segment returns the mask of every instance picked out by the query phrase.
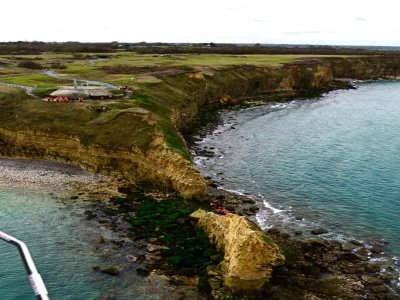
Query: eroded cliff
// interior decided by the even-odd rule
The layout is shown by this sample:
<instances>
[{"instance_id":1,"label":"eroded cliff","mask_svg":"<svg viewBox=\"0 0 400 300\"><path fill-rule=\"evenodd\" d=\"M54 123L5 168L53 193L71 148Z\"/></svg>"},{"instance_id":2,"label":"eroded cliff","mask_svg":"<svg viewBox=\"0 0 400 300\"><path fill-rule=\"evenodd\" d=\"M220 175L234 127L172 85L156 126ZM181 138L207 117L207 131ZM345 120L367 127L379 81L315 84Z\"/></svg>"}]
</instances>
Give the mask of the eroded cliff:
<instances>
[{"instance_id":1,"label":"eroded cliff","mask_svg":"<svg viewBox=\"0 0 400 300\"><path fill-rule=\"evenodd\" d=\"M210 212L206 212L201 209L191 214L191 217L197 220L197 226L205 231L209 238L216 246L218 250L224 253L224 258L221 264L223 282L225 286L235 293L254 293L261 290L264 284L271 278L272 268L284 264L285 259L277 245L260 229L253 223L243 216L239 216L234 214L220 215Z\"/></svg>"},{"instance_id":2,"label":"eroded cliff","mask_svg":"<svg viewBox=\"0 0 400 300\"><path fill-rule=\"evenodd\" d=\"M206 190L206 182L192 165L190 153L180 132L189 125L202 107L208 105L232 105L240 103L240 96L270 93L280 93L294 95L302 91L326 91L336 87L334 78L372 79L396 77L400 75L400 57L348 57L342 58L307 59L296 63L271 65L263 67L255 66L229 66L214 68L203 68L170 74L161 73L155 76L158 80L137 87L130 99L87 103L52 103L11 94L0 97L2 109L0 113L0 155L11 157L44 158L66 162L81 166L86 169L119 176L133 183L150 183L164 189L176 191L185 198L203 198Z\"/></svg>"}]
</instances>

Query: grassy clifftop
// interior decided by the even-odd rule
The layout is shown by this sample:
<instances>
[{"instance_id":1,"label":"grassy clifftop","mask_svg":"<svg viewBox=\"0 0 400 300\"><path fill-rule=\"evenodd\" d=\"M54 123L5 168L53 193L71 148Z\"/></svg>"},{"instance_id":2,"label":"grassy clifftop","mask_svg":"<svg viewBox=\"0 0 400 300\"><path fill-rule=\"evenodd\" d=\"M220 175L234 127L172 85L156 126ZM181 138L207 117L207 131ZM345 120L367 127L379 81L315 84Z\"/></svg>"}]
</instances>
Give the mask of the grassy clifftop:
<instances>
[{"instance_id":1,"label":"grassy clifftop","mask_svg":"<svg viewBox=\"0 0 400 300\"><path fill-rule=\"evenodd\" d=\"M118 85L128 85L134 92L126 97L109 100L66 103L48 102L26 95L20 90L0 85L0 154L5 156L36 157L58 160L80 165L88 169L120 176L131 182L149 182L166 189L174 190L186 198L202 197L206 188L206 183L192 165L190 155L180 131L186 127L204 105L238 103L237 97L248 94L283 92L295 95L298 91L317 90L327 90L333 87L333 77L379 78L399 75L400 58L364 57L323 57L317 58L294 56L274 55L141 55L129 53L87 54L83 55L47 54L36 56L1 56L0 82L32 86L45 91L70 82L73 78L96 80ZM20 60L35 60L41 67L51 69L62 76L58 79L49 77L40 70L20 68Z\"/></svg>"}]
</instances>

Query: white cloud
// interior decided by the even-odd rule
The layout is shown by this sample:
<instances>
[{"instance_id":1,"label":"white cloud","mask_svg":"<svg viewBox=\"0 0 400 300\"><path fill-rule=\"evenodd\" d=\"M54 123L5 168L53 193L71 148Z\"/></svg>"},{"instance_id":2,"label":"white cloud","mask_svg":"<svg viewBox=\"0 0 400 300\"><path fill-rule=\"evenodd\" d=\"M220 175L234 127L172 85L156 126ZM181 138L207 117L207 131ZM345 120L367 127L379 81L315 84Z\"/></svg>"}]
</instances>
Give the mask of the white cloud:
<instances>
[{"instance_id":1,"label":"white cloud","mask_svg":"<svg viewBox=\"0 0 400 300\"><path fill-rule=\"evenodd\" d=\"M188 42L249 42L272 43L318 43L327 44L400 45L398 36L399 20L397 16L400 6L398 0L382 0L378 3L370 1L348 0L325 1L315 0L282 0L278 1L258 0L207 0L199 1L177 0L149 0L145 1L123 0L106 1L94 0L15 0L2 2L2 15L0 19L0 41L32 40L55 41L63 41L74 40L95 42L124 41L128 42L143 41Z\"/></svg>"},{"instance_id":2,"label":"white cloud","mask_svg":"<svg viewBox=\"0 0 400 300\"><path fill-rule=\"evenodd\" d=\"M363 22L367 22L368 20L367 19L360 16L356 16L353 18L357 21Z\"/></svg>"}]
</instances>

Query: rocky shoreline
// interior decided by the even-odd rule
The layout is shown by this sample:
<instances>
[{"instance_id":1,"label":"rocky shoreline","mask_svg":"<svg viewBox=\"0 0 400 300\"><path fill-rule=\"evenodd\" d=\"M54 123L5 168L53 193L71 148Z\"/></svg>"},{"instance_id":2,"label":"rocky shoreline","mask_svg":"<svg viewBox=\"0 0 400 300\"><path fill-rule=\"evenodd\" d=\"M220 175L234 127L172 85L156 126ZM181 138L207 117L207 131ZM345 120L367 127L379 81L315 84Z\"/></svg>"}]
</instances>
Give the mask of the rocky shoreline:
<instances>
[{"instance_id":1,"label":"rocky shoreline","mask_svg":"<svg viewBox=\"0 0 400 300\"><path fill-rule=\"evenodd\" d=\"M189 297L191 299L204 299L197 291L197 280L190 278L174 279L170 276L145 268L145 262L156 255L152 256L154 244L143 240L139 241L133 233L132 226L124 219L122 211L118 211L116 199L122 199L125 189L118 191L118 187L122 185L122 182L99 174L89 173L77 167L66 164L43 160L7 159L0 159L0 189L11 189L38 192L51 195L54 201L65 204L65 215L74 214L82 219L82 224L87 230L77 237L89 242L92 246L86 250L93 253L100 258L101 264L92 266L87 273L99 273L95 280L102 280L100 275L115 277L116 281L113 289L108 289L110 280L104 281L104 286L99 299L130 299L138 295L148 295L149 299L180 299ZM77 215L78 211L82 211L82 215ZM152 259L153 264L158 261Z\"/></svg>"},{"instance_id":2,"label":"rocky shoreline","mask_svg":"<svg viewBox=\"0 0 400 300\"><path fill-rule=\"evenodd\" d=\"M309 231L308 238L302 237L304 228L291 235L276 228L271 228L266 232L279 246L285 255L286 261L285 266L276 268L269 285L264 291L267 298L275 299L400 299L399 273L384 255L387 242L383 240L371 241L369 245L353 239L349 242L344 242L317 237L321 234L328 233L326 229L320 228ZM205 177L209 182L208 195L214 198L215 205L226 208L232 212L252 218L260 208L252 195L242 195L225 190L211 177ZM199 147L198 144L210 133L223 123L215 113L208 121L197 121L198 128L192 129L192 134L188 141L195 159L197 155L212 158L215 154L206 147ZM228 124L230 128L236 124Z\"/></svg>"},{"instance_id":3,"label":"rocky shoreline","mask_svg":"<svg viewBox=\"0 0 400 300\"><path fill-rule=\"evenodd\" d=\"M262 294L252 298L261 299L266 297L275 299L399 299L400 290L392 283L399 277L392 267L380 259L385 247L385 241L376 241L372 248L357 241L346 243L318 238L318 232L315 232L316 237L302 240L274 228L266 232L281 249L286 259L286 264L273 270L271 281L263 288ZM159 242L158 238L150 238L138 234L138 227L133 226L126 218L127 215L136 215L138 206L152 199L165 199L176 198L175 196L156 193L143 188L134 187L122 188L112 196L108 194L109 201L100 200L104 194L91 185L92 193L75 194L81 199L91 195L91 200L85 203L84 219L101 229L98 235L93 237L93 246L106 262L101 266L93 266L92 272L100 272L113 276L122 276L133 268L138 275L144 276L149 283L147 292L159 294L161 299L205 299L209 297L216 299L232 299L228 291L223 287L219 275L210 268L203 274L182 274L182 268L175 269L173 263L166 261L166 257L162 254L165 244ZM92 175L85 174L77 168L43 161L2 160L2 172L13 170L22 174L16 186L27 181L27 174L36 174L28 182L43 186L45 180L60 180L68 175L79 181L85 176L90 176L80 183L87 183L93 180ZM257 202L249 196L232 193L219 188L211 182L208 192L209 210L223 209L241 215L252 217L258 210ZM118 299L119 291L104 292L101 299ZM39 169L44 169L48 172L35 181ZM199 204L187 203L192 211ZM15 177L16 173L8 173L8 179ZM241 297L235 299L249 299L249 296ZM156 288L159 284L163 288Z\"/></svg>"},{"instance_id":4,"label":"rocky shoreline","mask_svg":"<svg viewBox=\"0 0 400 300\"><path fill-rule=\"evenodd\" d=\"M161 252L167 247L156 238L149 238L138 235L137 227L133 227L123 219L127 211L134 213L140 203L144 203L142 191L123 189L128 193L126 197L127 202L113 200L108 203L94 204L85 212L86 218L95 221L120 235L122 240L107 240L100 236L93 240L96 247L109 248L121 253L113 254L119 256L124 254L131 263L136 265L138 274L142 276L161 276L167 279L172 289L178 290L183 299L205 299L209 297L216 299L298 299L400 299L400 290L395 283L398 278L398 273L386 262L380 259L385 247L385 241L376 241L372 248L357 241L347 243L319 238L317 232L315 237L301 240L277 229L273 228L266 232L281 249L286 261L283 266L274 268L270 282L264 286L262 293L254 296L233 297L222 285L220 275L211 269L207 268L207 273L202 275L198 274L185 275L174 269L174 264L169 264ZM235 207L234 213L251 216L253 212L247 213L250 207L255 207L250 198L244 196L236 195L223 190L211 188L209 192L211 202L213 207ZM105 269L94 269L94 271L100 271L114 275L119 275ZM123 272L124 267L117 265L111 266ZM106 254L110 251L102 249Z\"/></svg>"},{"instance_id":5,"label":"rocky shoreline","mask_svg":"<svg viewBox=\"0 0 400 300\"><path fill-rule=\"evenodd\" d=\"M0 186L4 188L15 188L22 187L32 190L48 190L61 196L64 194L71 195L75 194L83 198L94 199L108 199L111 197L120 195L116 190L122 183L119 179L108 177L95 173L90 173L85 171L78 167L63 163L46 160L23 159L13 158L0 158Z\"/></svg>"},{"instance_id":6,"label":"rocky shoreline","mask_svg":"<svg viewBox=\"0 0 400 300\"><path fill-rule=\"evenodd\" d=\"M285 265L274 270L269 289L266 290L266 295L272 299L301 299L300 294L306 299L312 295L324 299L331 299L331 297L340 297L356 299L400 299L399 274L394 268L384 257L385 248L388 242L381 240L376 240L367 245L355 240L348 242L342 242L318 237L319 235L328 232L323 228L309 231L315 237L305 238L299 238L301 231L292 236L276 228L272 228L266 231L283 252L286 259ZM259 208L254 200L250 196L240 195L222 189L210 188L208 193L214 196L216 205L227 208L237 214L252 217Z\"/></svg>"}]
</instances>

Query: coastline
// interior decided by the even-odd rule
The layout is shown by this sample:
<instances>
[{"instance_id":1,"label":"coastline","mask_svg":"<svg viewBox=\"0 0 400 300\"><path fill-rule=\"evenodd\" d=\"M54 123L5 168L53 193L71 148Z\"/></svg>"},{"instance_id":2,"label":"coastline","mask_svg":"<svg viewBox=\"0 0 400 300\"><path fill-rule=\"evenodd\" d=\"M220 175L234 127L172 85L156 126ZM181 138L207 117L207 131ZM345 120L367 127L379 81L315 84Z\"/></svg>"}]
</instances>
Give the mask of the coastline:
<instances>
[{"instance_id":1,"label":"coastline","mask_svg":"<svg viewBox=\"0 0 400 300\"><path fill-rule=\"evenodd\" d=\"M147 252L147 241L139 241L134 238L130 224L123 217L122 212L117 212L117 207L112 201L125 196L126 189L121 189L124 183L113 178L94 173L90 173L75 166L46 160L16 159L0 158L0 189L4 191L22 191L28 198L30 193L37 193L48 196L55 202L60 203L59 207L66 209L59 213L67 219L71 213L75 219L81 219L80 224L73 225L83 229L75 236L75 240L82 240L82 244L87 245L85 252L97 256L99 265L93 265L86 270L87 274L83 276L98 282L101 287L98 291L99 299L131 299L139 295L145 295L151 298L164 299L177 299L183 296L193 299L205 299L197 290L197 280L176 277L178 284L173 284L172 277L154 271L143 274L141 271L148 260L154 262ZM43 272L45 267L39 264L36 266ZM70 236L63 237L68 240ZM182 279L187 281L179 283ZM38 259L37 254L34 258Z\"/></svg>"},{"instance_id":2,"label":"coastline","mask_svg":"<svg viewBox=\"0 0 400 300\"><path fill-rule=\"evenodd\" d=\"M224 202L224 205L228 206L229 205L233 207L233 209L237 210L238 212L239 213L247 215L254 215L255 211L250 211L252 210L256 210L256 208L252 208L250 207L255 207L253 203L247 203L248 205L247 211L243 210L242 212L239 211L242 206L242 203L245 203L245 199L249 199L247 197L243 197L243 199L238 199L238 196L230 193L228 193L225 195L221 195L221 190L217 188L215 188L219 186L217 184L212 191L209 191L209 195L211 195L211 200L215 199L215 200L225 200L225 202L221 201L221 206ZM193 101L193 107L192 106L184 108L180 107L180 111L178 110L173 112L174 123L175 129L177 128L182 130L182 128L186 126L191 120L191 116L196 115L197 113L197 109L202 105L199 100L198 102L200 103L194 103ZM312 82L308 84L306 83L303 87L303 82L301 82L295 85L291 84L287 84L289 89L294 88L294 89L298 88L308 90L309 88L312 92L310 93L315 92L312 88L314 85L318 87L319 83L318 79L320 75L320 73L315 70L315 78L313 77L311 81ZM330 252L333 248L334 252L335 250L345 252L339 255L345 257L345 259L340 259L345 261L354 259L354 256L348 255L348 251L352 252L353 250L350 245L345 245L343 250L341 245L327 245L326 248L327 250L330 246ZM98 218L99 223L109 224L108 226L117 228L116 222L116 216L111 216L107 215L108 208L107 207L102 205L99 209L107 213L102 218ZM275 94L277 94L276 92L272 92L270 91L274 89L274 84L272 84L266 88L269 92L269 95L265 95L267 96L271 96L270 98L266 98L270 100L275 98ZM274 232L269 233L272 235L276 235L276 239L278 240L282 239L287 240L287 234L285 233L281 233L277 234L278 233ZM235 96L235 92L239 94L243 93L243 90L237 91L234 90L233 87L227 86L226 85L227 93L232 93L233 96ZM77 163L78 160L79 163L79 159L83 159L80 157L75 157L72 160L67 155L61 158L65 159L67 161L73 161ZM209 93L212 95L207 95L209 99L207 99L208 102L208 100L212 101L211 97L213 97L221 91L222 90L218 89L213 93ZM205 74L200 73L197 79L195 79L202 83L204 76L208 76L210 76ZM312 248L313 247L318 247L322 249L322 248L318 245L322 243L323 244L324 242L317 241L315 244L315 241L311 243ZM168 156L166 156L159 160L157 160L157 163L164 162L168 160ZM28 135L26 140L30 142L31 140L35 138L35 136L34 135L32 139L32 136ZM111 164L111 162L119 162L119 160L110 160L110 165L111 167L116 168L115 166ZM380 286L381 293L382 291L382 283L378 283L379 284L371 284L371 286L375 286L376 285ZM281 95L285 96L285 97L281 98L279 97L278 101L283 101L286 97L285 92ZM162 177L150 177L153 181L158 181L156 180ZM300 76L292 76L300 81L300 79L304 77ZM94 215L92 213L88 213L86 217L90 218ZM189 163L184 166L180 165L180 166L179 170L184 169L186 169L182 167L186 167ZM58 154L56 155L51 157L55 159L59 159ZM279 86L279 88L287 88L286 85ZM180 176L176 177L171 177L175 180L176 178L180 179L182 177ZM304 267L307 269L308 264L304 265L303 263L302 267ZM144 158L141 155L138 159L139 161ZM251 88L249 87L244 87L250 89L254 89L254 86L251 86ZM240 82L242 81L242 77L238 76ZM71 151L68 153L76 153L76 151ZM232 82L232 86L234 86L236 82ZM211 78L207 77L208 82L213 80L208 80L209 79ZM221 199L217 199L222 197L220 196L224 196L225 197ZM95 220L97 219L96 216L92 219ZM132 165L131 163L127 163L127 165ZM42 154L39 150L37 153ZM198 105L198 108L194 107L196 105ZM365 255L361 257L365 259ZM46 139L50 138L47 135ZM77 162L73 160L76 158ZM249 85L250 86L250 80L248 83ZM231 91L228 89L232 88L232 90ZM364 260L360 258L361 262L362 261ZM293 94L289 97L293 97ZM228 103L224 103L228 105L230 104ZM298 246L301 248L304 246ZM303 274L304 276L303 272L298 274ZM18 148L18 149L22 148L23 150L23 147ZM40 146L38 149L41 150ZM283 82L282 84L286 82L281 81ZM261 104L261 101L258 103ZM26 152L29 154L29 151ZM376 280L374 283L377 283ZM198 91L202 91L201 89ZM7 146L6 144L6 148L7 150ZM114 154L118 154L120 153L116 153ZM120 166L121 168L124 166ZM147 247L146 245L143 247ZM295 70L290 69L293 71ZM221 76L224 75L223 73ZM188 78L185 78L185 80L184 81ZM224 105L223 103L220 104ZM152 164L148 164L151 165L152 167ZM315 275L317 274L312 273ZM369 280L370 278L366 279ZM203 77L203 79L200 78ZM126 154L125 151L124 154ZM118 155L115 156L118 157ZM170 183L170 181L167 182ZM379 291L376 292L379 293ZM20 152L15 152L18 153ZM157 168L152 168L155 169ZM229 194L230 196L227 195ZM227 198L229 199L224 199ZM376 267L375 270L376 272Z\"/></svg>"},{"instance_id":3,"label":"coastline","mask_svg":"<svg viewBox=\"0 0 400 300\"><path fill-rule=\"evenodd\" d=\"M367 289L370 293L380 295L384 293L392 295L390 299L398 299L385 287L393 279L388 272L381 272L381 265L377 262L368 261L368 253L365 246L356 242L350 243L342 243L331 240L326 240L316 237L301 241L280 230L272 228L267 232L284 251L287 261L286 265L275 269L271 281L272 285L263 290L266 296L281 299L298 299L298 295L330 295L336 295L330 290L332 286L327 286L327 282L342 288L346 287L348 295L355 295ZM193 299L204 299L205 295L198 291L199 278L188 276L167 275L157 269L157 265L161 259L157 251L157 246L151 242L135 238L129 225L121 218L123 214L119 209L121 205L117 202L92 201L85 203L86 208L84 214L88 223L98 234L91 237L91 242L97 253L105 259L105 265L111 266L118 269L121 275L116 275L124 282L130 278L125 278L134 265L135 273L140 273L147 285L142 292L158 294L162 299L167 299L167 294L174 299L181 297L189 297ZM252 218L257 211L257 205L251 195L242 195L223 190L212 183L208 193L211 201L217 205ZM19 166L13 168L22 170L22 181L26 180L28 171L35 173L44 165L48 173L41 178L39 188L46 179L54 180L54 176L58 170L61 176L78 176L81 180L84 175L81 170L67 165L43 161L7 160L8 165L15 163ZM127 197L135 204L138 194L131 189L120 189L120 195L126 193ZM103 298L118 296L122 291L116 290L101 294ZM292 282L296 287L283 297L282 291L288 288L287 282ZM320 272L330 274L327 279L320 279ZM93 272L99 272L104 266L93 266ZM309 284L321 286L310 291ZM86 174L88 181L93 179L94 174ZM340 278L340 283L332 283L333 278ZM72 189L65 194L74 195L76 190ZM165 195L159 194L158 197L165 198ZM78 197L86 198L82 194ZM291 276L287 275L289 269ZM17 175L17 171L11 175Z\"/></svg>"},{"instance_id":4,"label":"coastline","mask_svg":"<svg viewBox=\"0 0 400 300\"><path fill-rule=\"evenodd\" d=\"M287 214L286 219L291 219L291 228L283 228L282 224L271 223L266 227L257 220L257 214L262 206L270 210L272 214L285 214L285 208L275 208L266 201L262 195L252 195L245 191L230 190L223 186L223 168L219 174L212 175L203 168L202 174L208 180L211 187L210 193L216 195L220 198L219 205L230 209L237 214L246 215L264 229L282 249L291 249L295 248L297 252L302 253L311 246L317 251L329 251L330 257L326 261L321 257L312 256L307 258L308 253L301 259L314 267L320 268L321 274L325 272L332 273L337 277L345 280L349 286L348 295L367 293L372 297L374 293L383 294L394 299L399 299L400 291L400 280L398 266L394 265L393 258L390 254L385 253L386 241L378 239L367 242L357 240L345 234L340 238L336 233L323 228L311 228L300 224L303 218ZM238 124L232 121L232 117L220 118L213 116L213 124L206 124L193 129L193 135L189 140L189 147L193 155L195 164L199 168L203 160L217 157L224 154L208 143L210 138L219 136L226 130L234 130ZM272 103L264 102L264 106L275 108L291 104L289 101ZM355 256L349 259L354 261L348 266L342 262L342 255ZM369 276L374 273L379 280L371 281ZM384 284L386 288L374 286L371 282ZM240 208L243 204L248 205L250 202L252 209ZM353 263L365 264L364 267L357 268ZM229 108L217 114L229 112ZM232 207L232 202L239 206L235 208ZM200 121L195 124L205 124ZM364 81L351 81L355 83ZM349 266L355 270L349 270Z\"/></svg>"},{"instance_id":5,"label":"coastline","mask_svg":"<svg viewBox=\"0 0 400 300\"><path fill-rule=\"evenodd\" d=\"M117 189L121 183L118 179L101 175L101 174L87 172L78 167L69 164L40 159L0 158L0 187L5 188L16 188L23 187L30 190L48 191L63 197L63 194L73 195L77 195L82 198L101 200L105 200L120 195Z\"/></svg>"}]
</instances>

